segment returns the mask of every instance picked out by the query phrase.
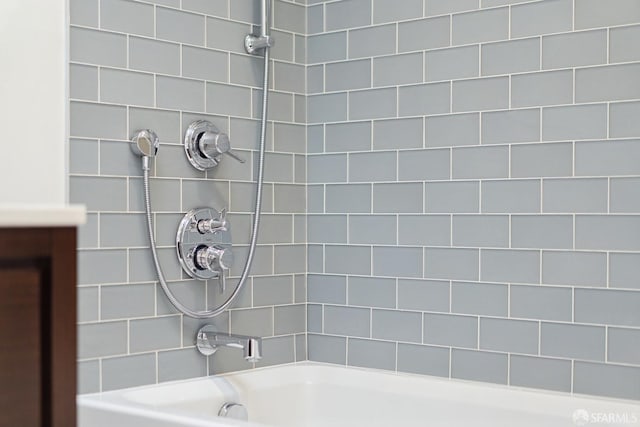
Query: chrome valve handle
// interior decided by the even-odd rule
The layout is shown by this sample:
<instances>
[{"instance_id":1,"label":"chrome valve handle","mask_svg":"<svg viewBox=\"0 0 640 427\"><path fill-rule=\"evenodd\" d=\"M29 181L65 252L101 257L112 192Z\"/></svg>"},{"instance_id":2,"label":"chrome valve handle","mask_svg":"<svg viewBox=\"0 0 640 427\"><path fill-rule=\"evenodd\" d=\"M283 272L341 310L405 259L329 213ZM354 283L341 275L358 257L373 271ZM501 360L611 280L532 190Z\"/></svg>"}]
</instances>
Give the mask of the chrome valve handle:
<instances>
[{"instance_id":1,"label":"chrome valve handle","mask_svg":"<svg viewBox=\"0 0 640 427\"><path fill-rule=\"evenodd\" d=\"M213 168L219 164L223 154L228 155L241 163L245 163L245 160L236 154L232 149L228 135L222 132L210 122L203 120L199 120L192 123L185 134L184 144L185 152L189 161L196 169L204 171Z\"/></svg>"},{"instance_id":2,"label":"chrome valve handle","mask_svg":"<svg viewBox=\"0 0 640 427\"><path fill-rule=\"evenodd\" d=\"M219 281L221 292L226 290L226 272L230 269L233 263L233 255L231 249L213 246L201 246L195 250L194 258L194 262L197 268L201 270L208 270L216 273Z\"/></svg>"},{"instance_id":3,"label":"chrome valve handle","mask_svg":"<svg viewBox=\"0 0 640 427\"><path fill-rule=\"evenodd\" d=\"M215 219L214 218L202 219L198 221L196 226L198 231L202 234L211 233L215 233L221 231L226 231L228 223L226 217L227 211L225 207L220 213L219 218Z\"/></svg>"}]
</instances>

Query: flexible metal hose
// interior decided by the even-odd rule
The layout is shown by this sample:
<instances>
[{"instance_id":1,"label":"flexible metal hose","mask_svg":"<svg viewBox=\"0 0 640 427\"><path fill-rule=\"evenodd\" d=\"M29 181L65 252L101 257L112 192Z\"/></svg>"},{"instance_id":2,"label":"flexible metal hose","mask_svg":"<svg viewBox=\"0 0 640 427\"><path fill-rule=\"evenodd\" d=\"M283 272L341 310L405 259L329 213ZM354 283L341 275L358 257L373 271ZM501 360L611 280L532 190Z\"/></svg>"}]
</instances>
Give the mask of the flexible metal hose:
<instances>
[{"instance_id":1,"label":"flexible metal hose","mask_svg":"<svg viewBox=\"0 0 640 427\"><path fill-rule=\"evenodd\" d=\"M180 303L170 290L167 284L158 258L153 229L150 198L149 177L149 157L143 156L143 179L146 215L149 238L153 259L158 278L162 288L170 302L175 308L186 316L198 319L205 319L214 317L222 313L235 299L244 286L249 274L254 256L259 231L262 200L262 192L264 173L264 165L266 142L268 92L269 70L269 48L264 48L264 63L262 107L262 114L260 132L258 171L254 215L248 255L240 279L233 292L223 304L211 310L201 311L194 311Z\"/></svg>"}]
</instances>

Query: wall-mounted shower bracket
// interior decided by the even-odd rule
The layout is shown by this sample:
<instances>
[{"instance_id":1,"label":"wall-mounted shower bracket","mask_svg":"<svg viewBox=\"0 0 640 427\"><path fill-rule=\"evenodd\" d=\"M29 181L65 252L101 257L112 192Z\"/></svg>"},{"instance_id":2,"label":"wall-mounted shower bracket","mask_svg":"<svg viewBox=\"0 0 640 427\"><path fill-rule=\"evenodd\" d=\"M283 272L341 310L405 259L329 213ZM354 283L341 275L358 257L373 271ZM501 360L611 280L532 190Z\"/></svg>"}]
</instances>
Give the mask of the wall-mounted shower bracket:
<instances>
[{"instance_id":1,"label":"wall-mounted shower bracket","mask_svg":"<svg viewBox=\"0 0 640 427\"><path fill-rule=\"evenodd\" d=\"M185 134L184 143L185 152L190 163L198 170L207 170L216 166L220 163L222 154L226 154L230 156L241 163L246 161L232 151L228 135L222 132L210 122L203 120L199 120L192 123L188 128Z\"/></svg>"},{"instance_id":2,"label":"wall-mounted shower bracket","mask_svg":"<svg viewBox=\"0 0 640 427\"><path fill-rule=\"evenodd\" d=\"M182 268L193 278L203 280L218 278L221 292L226 288L226 275L233 263L232 242L229 222L226 218L226 208L219 212L212 208L199 208L190 211L184 216L179 225L176 237L176 245L178 257Z\"/></svg>"}]
</instances>

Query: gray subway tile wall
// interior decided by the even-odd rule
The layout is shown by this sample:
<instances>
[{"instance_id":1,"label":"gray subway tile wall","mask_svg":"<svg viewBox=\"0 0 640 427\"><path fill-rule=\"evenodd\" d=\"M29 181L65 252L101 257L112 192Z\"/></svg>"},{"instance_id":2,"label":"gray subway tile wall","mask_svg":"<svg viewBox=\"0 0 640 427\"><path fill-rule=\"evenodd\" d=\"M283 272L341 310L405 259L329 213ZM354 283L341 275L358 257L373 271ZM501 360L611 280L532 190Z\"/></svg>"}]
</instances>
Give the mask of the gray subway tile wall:
<instances>
[{"instance_id":1,"label":"gray subway tile wall","mask_svg":"<svg viewBox=\"0 0 640 427\"><path fill-rule=\"evenodd\" d=\"M309 32L307 82L309 114L308 162L312 169L307 190L311 226L308 232L310 328L308 355L311 360L552 390L638 399L640 285L640 215L639 125L638 48L640 37L640 3L634 0L610 3L593 0L461 0L389 1L325 0L308 5ZM345 324L356 329L353 334L344 330Z\"/></svg>"},{"instance_id":2,"label":"gray subway tile wall","mask_svg":"<svg viewBox=\"0 0 640 427\"><path fill-rule=\"evenodd\" d=\"M399 2L384 0L275 0L273 66L264 226L253 271L256 276L230 312L214 322L221 330L265 336L265 360L256 366L311 360L552 390L638 399L640 304L639 138L640 88L637 83L640 6L635 0L617 0L616 5L596 0L410 0ZM256 4L222 0L109 0L100 4L71 0L71 200L88 205L90 219L79 234L80 390L88 392L250 368L233 353L200 360L190 338L202 323L178 316L158 289L139 226L142 221L141 180L136 161L127 156L126 141L134 130L148 127L157 131L163 143L153 171L152 187L161 257L176 293L199 309L216 299L217 285L199 286L183 275L173 257L171 227L192 204L229 204L239 264L247 250L258 129L261 63L243 52L242 38L257 21ZM180 143L187 124L205 117L230 134L232 144L250 161L247 167L227 161L207 174L192 170L182 157ZM134 28L122 10L134 10L142 17ZM168 328L172 332L160 338L153 332Z\"/></svg>"}]
</instances>

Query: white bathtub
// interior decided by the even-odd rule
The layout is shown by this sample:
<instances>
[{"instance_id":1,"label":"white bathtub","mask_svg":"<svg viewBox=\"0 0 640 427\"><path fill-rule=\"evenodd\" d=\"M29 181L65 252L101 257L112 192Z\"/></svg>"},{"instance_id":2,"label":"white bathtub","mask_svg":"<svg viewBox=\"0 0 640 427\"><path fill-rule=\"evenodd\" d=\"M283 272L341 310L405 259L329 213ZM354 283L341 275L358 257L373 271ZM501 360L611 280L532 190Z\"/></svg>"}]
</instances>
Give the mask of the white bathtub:
<instances>
[{"instance_id":1,"label":"white bathtub","mask_svg":"<svg viewBox=\"0 0 640 427\"><path fill-rule=\"evenodd\" d=\"M640 426L640 406L637 402L570 396L566 394L532 391L501 386L355 368L349 368L307 362L245 372L122 390L78 397L78 427L131 427L218 426L343 427L443 427L474 426L501 427L569 427L577 425L625 425ZM218 410L227 400L242 403L249 410L249 423L217 417Z\"/></svg>"}]
</instances>

